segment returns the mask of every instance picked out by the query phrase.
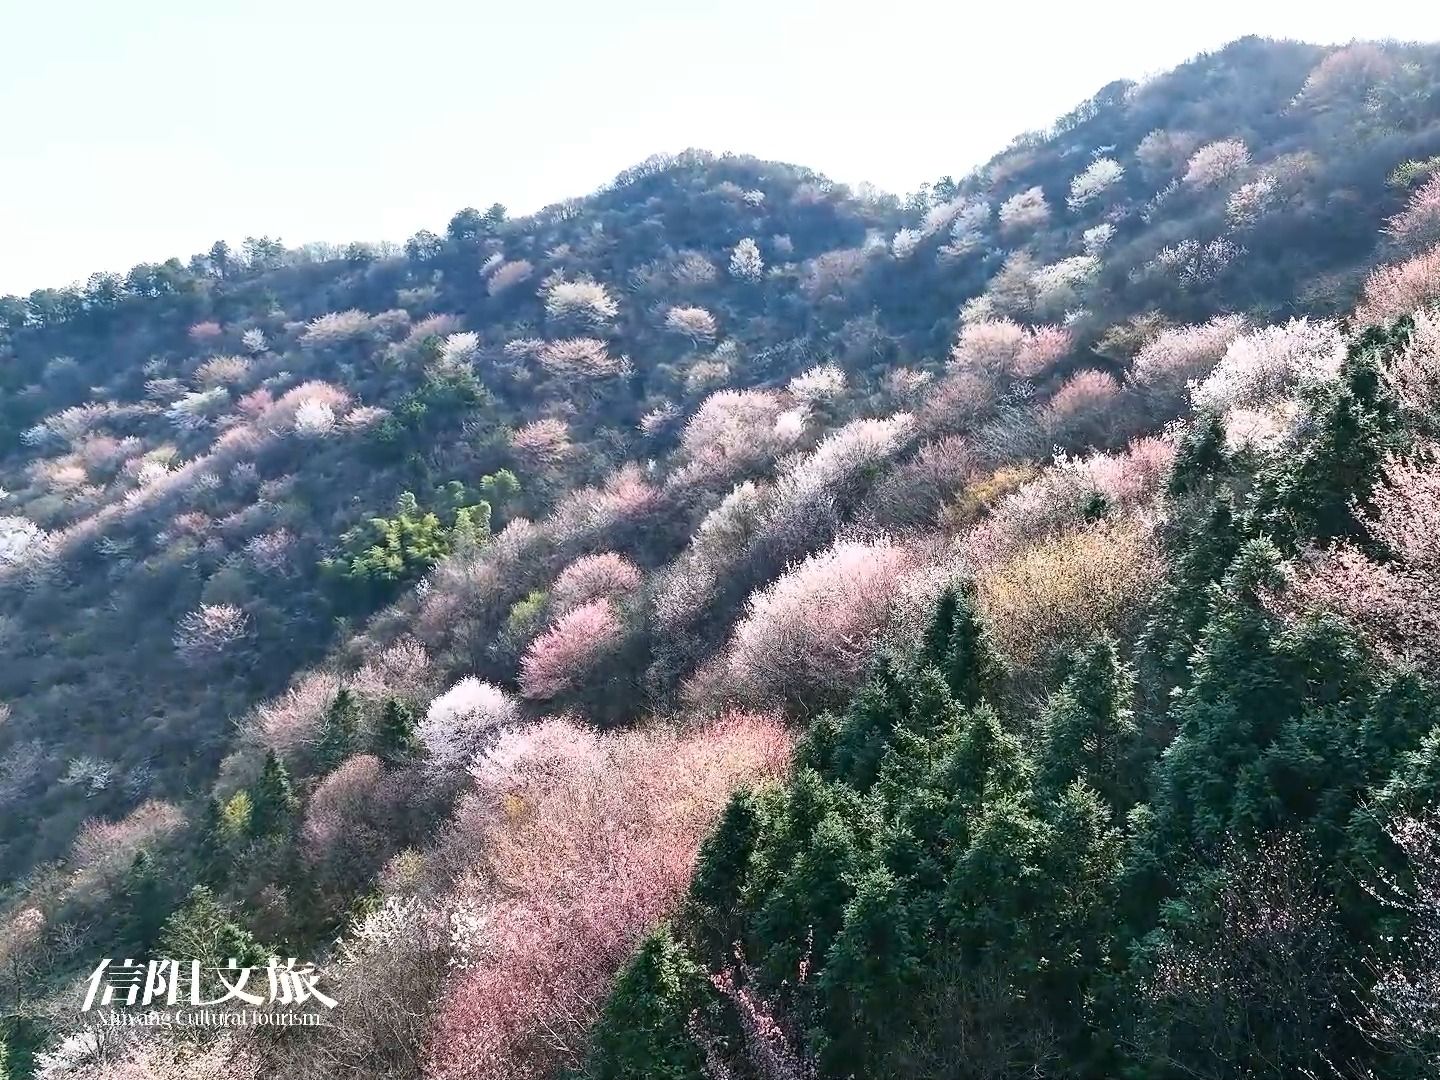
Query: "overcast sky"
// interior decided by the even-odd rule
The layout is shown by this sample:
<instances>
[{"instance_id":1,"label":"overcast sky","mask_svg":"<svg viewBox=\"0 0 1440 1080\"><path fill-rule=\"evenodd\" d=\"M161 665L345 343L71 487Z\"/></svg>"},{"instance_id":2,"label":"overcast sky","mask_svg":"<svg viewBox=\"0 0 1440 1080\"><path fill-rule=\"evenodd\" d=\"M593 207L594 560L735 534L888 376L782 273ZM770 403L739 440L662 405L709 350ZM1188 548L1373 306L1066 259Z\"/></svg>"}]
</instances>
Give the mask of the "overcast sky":
<instances>
[{"instance_id":1,"label":"overcast sky","mask_svg":"<svg viewBox=\"0 0 1440 1080\"><path fill-rule=\"evenodd\" d=\"M809 165L838 179L904 192L946 173L962 175L1024 130L1044 126L1112 79L1152 74L1249 32L1333 43L1359 38L1440 39L1440 6L1400 0L1339 4L1216 0L1187 4L815 0L557 0L500 4L478 0L0 0L0 293L28 291L205 249L215 240L267 234L287 242L403 239L423 226L440 232L455 209L500 201L517 214L592 189L652 153L694 147L742 152Z\"/></svg>"}]
</instances>

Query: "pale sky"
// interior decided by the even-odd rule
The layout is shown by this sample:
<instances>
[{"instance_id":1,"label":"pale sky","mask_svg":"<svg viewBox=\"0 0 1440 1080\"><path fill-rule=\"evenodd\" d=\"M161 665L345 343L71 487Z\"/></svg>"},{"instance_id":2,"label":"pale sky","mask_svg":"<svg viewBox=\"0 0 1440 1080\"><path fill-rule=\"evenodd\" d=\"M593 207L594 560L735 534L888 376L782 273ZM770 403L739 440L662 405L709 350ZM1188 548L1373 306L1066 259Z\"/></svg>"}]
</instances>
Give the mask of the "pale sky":
<instances>
[{"instance_id":1,"label":"pale sky","mask_svg":"<svg viewBox=\"0 0 1440 1080\"><path fill-rule=\"evenodd\" d=\"M401 240L422 227L441 232L454 210L501 201L516 215L592 189L652 153L693 147L746 153L811 166L839 180L904 192L946 173L962 175L1025 130L1044 126L1112 79L1143 77L1248 33L1334 43L1358 38L1440 39L1440 7L1411 0L1132 2L757 0L538 0L504 4L486 0L0 0L0 293L20 293L205 249L215 240L267 234L292 245L308 241Z\"/></svg>"}]
</instances>

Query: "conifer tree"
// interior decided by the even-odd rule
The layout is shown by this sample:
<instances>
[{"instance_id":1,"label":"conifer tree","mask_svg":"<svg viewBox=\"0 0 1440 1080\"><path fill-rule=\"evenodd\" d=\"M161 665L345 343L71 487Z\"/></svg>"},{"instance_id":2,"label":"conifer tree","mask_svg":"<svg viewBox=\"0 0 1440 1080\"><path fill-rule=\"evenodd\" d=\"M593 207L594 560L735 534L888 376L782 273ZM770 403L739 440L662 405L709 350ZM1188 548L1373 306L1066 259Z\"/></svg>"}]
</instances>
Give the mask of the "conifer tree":
<instances>
[{"instance_id":1,"label":"conifer tree","mask_svg":"<svg viewBox=\"0 0 1440 1080\"><path fill-rule=\"evenodd\" d=\"M207 800L198 835L198 861L202 879L217 883L223 881L229 869L227 843L224 832L222 807L219 798L213 796Z\"/></svg>"},{"instance_id":2,"label":"conifer tree","mask_svg":"<svg viewBox=\"0 0 1440 1080\"><path fill-rule=\"evenodd\" d=\"M971 708L977 707L995 685L998 677L998 667L973 600L968 596L957 597L952 627L945 655L940 668L955 699L962 707Z\"/></svg>"},{"instance_id":3,"label":"conifer tree","mask_svg":"<svg viewBox=\"0 0 1440 1080\"><path fill-rule=\"evenodd\" d=\"M647 938L621 972L597 1026L586 1075L596 1080L689 1080L703 1073L702 1054L687 1029L687 1022L705 1000L707 989L703 970L691 960L666 927L662 926Z\"/></svg>"},{"instance_id":4,"label":"conifer tree","mask_svg":"<svg viewBox=\"0 0 1440 1080\"><path fill-rule=\"evenodd\" d=\"M744 887L750 861L763 829L762 804L752 792L743 789L732 795L716 828L703 843L698 853L690 893L690 900L696 907L707 942L720 956L735 939L734 924L739 916L740 897Z\"/></svg>"},{"instance_id":5,"label":"conifer tree","mask_svg":"<svg viewBox=\"0 0 1440 1080\"><path fill-rule=\"evenodd\" d=\"M155 865L150 855L142 850L136 856L126 875L121 891L124 907L123 932L127 941L133 945L137 956L149 955L157 942L169 909L169 892L162 873Z\"/></svg>"},{"instance_id":6,"label":"conifer tree","mask_svg":"<svg viewBox=\"0 0 1440 1080\"><path fill-rule=\"evenodd\" d=\"M392 697L387 699L374 732L374 745L376 754L388 764L395 765L409 760L415 756L420 747L416 732L417 717L414 710L401 700Z\"/></svg>"},{"instance_id":7,"label":"conifer tree","mask_svg":"<svg viewBox=\"0 0 1440 1080\"><path fill-rule=\"evenodd\" d=\"M1211 489L1216 481L1229 473L1229 459L1225 451L1226 432L1222 417L1212 412L1206 412L1198 417L1185 433L1179 444L1168 484L1169 493L1174 497Z\"/></svg>"},{"instance_id":8,"label":"conifer tree","mask_svg":"<svg viewBox=\"0 0 1440 1080\"><path fill-rule=\"evenodd\" d=\"M252 789L251 835L261 838L276 836L287 832L299 804L291 785L288 771L272 750L267 755L261 775Z\"/></svg>"},{"instance_id":9,"label":"conifer tree","mask_svg":"<svg viewBox=\"0 0 1440 1080\"><path fill-rule=\"evenodd\" d=\"M1319 391L1311 405L1312 416L1296 453L1285 456L1271 473L1262 478L1259 518L1282 545L1359 536L1362 532L1355 512L1368 507L1370 493L1379 478L1385 456L1401 444L1395 405L1381 378L1380 365L1387 351L1402 346L1407 336L1402 327L1390 332L1374 327L1351 346L1338 385Z\"/></svg>"},{"instance_id":10,"label":"conifer tree","mask_svg":"<svg viewBox=\"0 0 1440 1080\"><path fill-rule=\"evenodd\" d=\"M329 772L353 753L356 747L360 718L360 706L349 688L341 688L324 719L315 752L316 767L321 771Z\"/></svg>"},{"instance_id":11,"label":"conifer tree","mask_svg":"<svg viewBox=\"0 0 1440 1080\"><path fill-rule=\"evenodd\" d=\"M1055 795L1076 781L1082 781L1102 795L1115 808L1123 810L1134 801L1134 775L1137 729L1130 706L1134 688L1132 674L1121 664L1114 642L1103 638L1076 653L1068 677L1049 702L1042 720L1043 742L1039 760L1040 784Z\"/></svg>"}]
</instances>

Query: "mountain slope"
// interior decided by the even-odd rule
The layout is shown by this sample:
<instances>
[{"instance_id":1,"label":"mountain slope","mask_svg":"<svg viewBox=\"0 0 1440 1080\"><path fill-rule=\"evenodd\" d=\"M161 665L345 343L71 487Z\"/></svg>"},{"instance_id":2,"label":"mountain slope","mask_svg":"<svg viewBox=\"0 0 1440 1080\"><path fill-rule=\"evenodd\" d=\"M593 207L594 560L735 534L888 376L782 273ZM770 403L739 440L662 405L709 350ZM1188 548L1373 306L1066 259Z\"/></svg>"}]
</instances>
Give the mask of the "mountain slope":
<instances>
[{"instance_id":1,"label":"mountain slope","mask_svg":"<svg viewBox=\"0 0 1440 1080\"><path fill-rule=\"evenodd\" d=\"M4 595L0 860L13 919L35 910L73 952L50 950L47 971L59 980L88 944L122 937L140 953L158 940L124 915L160 861L167 912L204 880L262 941L306 951L344 925L362 893L495 905L487 873L536 899L554 888L544 866L496 867L515 848L485 799L508 784L537 801L532 774L472 779L467 766L506 729L517 761L554 759L563 776L608 778L637 769L672 786L632 795L666 872L633 878L646 918L607 929L606 964L569 992L592 1020L616 966L682 890L697 840L733 784L777 773L777 713L797 722L847 702L883 643L907 654L949 582L969 582L1003 673L986 693L1015 741L1033 737L1035 703L1062 692L1070 652L1109 634L1132 664L1157 591L1179 590L1162 664L1139 687L1150 751L1177 723L1163 703L1206 633L1202 594L1224 580L1226 558L1180 545L1160 527L1178 434L1155 439L1177 416L1218 412L1247 454L1311 443L1300 401L1336 379L1347 344L1339 328L1375 265L1424 250L1440 129L1433 47L1355 45L1343 50L1247 39L1139 87L1118 83L960 182L945 179L906 201L858 195L793 166L691 152L638 165L606 190L523 219L462 210L442 237L420 232L400 250L288 251L267 240L0 304ZM526 1076L581 1062L584 1039L556 1058L531 1030L486 1032L483 965L455 987L428 971L424 994L447 997L437 1035L417 1031L392 1068L459 1075L480 1061ZM671 753L724 781L682 796L643 737L564 726L573 712L606 729L721 714ZM1422 261L1369 285L1364 313L1385 320L1440 296L1440 278ZM1345 505L1373 485L1382 457L1413 444L1372 444L1363 470L1269 480ZM555 844L618 811L584 800L537 816L530 842ZM1291 523L1282 561L1361 527ZM673 805L709 807L667 847ZM1300 510L1273 494L1243 513L1292 516ZM765 948L794 950L796 936L765 930ZM813 747L801 754L822 775L837 768ZM677 965L673 941L651 959Z\"/></svg>"}]
</instances>

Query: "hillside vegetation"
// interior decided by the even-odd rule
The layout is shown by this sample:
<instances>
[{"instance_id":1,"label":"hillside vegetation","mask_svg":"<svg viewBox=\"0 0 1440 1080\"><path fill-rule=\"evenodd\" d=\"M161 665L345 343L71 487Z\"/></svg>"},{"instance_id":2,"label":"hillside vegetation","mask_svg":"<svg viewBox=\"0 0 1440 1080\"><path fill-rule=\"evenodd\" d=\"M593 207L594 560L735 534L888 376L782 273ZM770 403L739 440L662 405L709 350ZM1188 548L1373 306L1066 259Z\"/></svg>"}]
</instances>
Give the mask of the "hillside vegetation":
<instances>
[{"instance_id":1,"label":"hillside vegetation","mask_svg":"<svg viewBox=\"0 0 1440 1080\"><path fill-rule=\"evenodd\" d=\"M0 302L0 1030L0 1073L49 1077L812 1078L1440 1076L1440 456L1440 47L1242 40L1144 84L1116 83L963 179L943 178L906 199L849 189L797 166L692 151L639 164L598 193L521 218L469 209L403 245L289 249L268 238ZM254 957L313 957L340 1002L324 1029L100 1037L76 1012L98 956Z\"/></svg>"}]
</instances>

